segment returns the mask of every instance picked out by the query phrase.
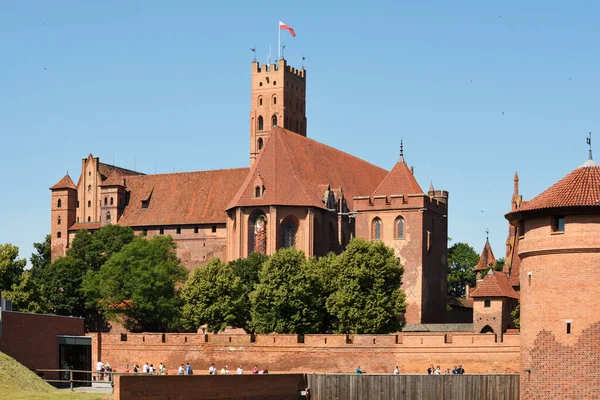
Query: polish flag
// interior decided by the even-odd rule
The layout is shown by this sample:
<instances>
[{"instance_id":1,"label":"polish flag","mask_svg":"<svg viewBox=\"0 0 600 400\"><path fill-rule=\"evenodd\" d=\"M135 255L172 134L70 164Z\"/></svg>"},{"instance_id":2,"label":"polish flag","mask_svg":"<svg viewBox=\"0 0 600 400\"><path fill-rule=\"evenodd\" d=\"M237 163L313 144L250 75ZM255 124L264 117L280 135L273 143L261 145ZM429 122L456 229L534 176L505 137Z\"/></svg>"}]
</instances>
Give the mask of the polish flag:
<instances>
[{"instance_id":1,"label":"polish flag","mask_svg":"<svg viewBox=\"0 0 600 400\"><path fill-rule=\"evenodd\" d=\"M294 29L284 23L280 21L279 22L279 26L280 30L288 30L292 36L293 37L297 36L296 35Z\"/></svg>"}]
</instances>

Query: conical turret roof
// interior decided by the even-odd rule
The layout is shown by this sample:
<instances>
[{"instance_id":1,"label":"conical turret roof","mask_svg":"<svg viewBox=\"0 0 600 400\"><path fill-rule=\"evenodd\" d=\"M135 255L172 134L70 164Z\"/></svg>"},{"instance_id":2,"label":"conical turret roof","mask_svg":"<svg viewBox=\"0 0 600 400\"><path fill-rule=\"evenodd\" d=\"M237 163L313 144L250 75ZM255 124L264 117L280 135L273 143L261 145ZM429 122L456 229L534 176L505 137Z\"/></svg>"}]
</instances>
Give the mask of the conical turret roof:
<instances>
[{"instance_id":1,"label":"conical turret roof","mask_svg":"<svg viewBox=\"0 0 600 400\"><path fill-rule=\"evenodd\" d=\"M50 186L50 190L65 189L70 189L77 190L76 186L75 185L70 177L68 173L61 179L61 180L51 187Z\"/></svg>"}]
</instances>

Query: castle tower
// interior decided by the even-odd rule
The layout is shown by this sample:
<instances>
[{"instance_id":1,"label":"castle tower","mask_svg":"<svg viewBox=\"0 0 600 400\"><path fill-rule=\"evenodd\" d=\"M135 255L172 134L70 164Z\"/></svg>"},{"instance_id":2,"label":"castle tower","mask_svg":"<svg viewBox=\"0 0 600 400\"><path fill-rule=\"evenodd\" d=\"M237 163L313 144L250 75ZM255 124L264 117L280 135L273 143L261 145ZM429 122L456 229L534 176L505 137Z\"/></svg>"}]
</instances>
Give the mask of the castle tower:
<instances>
[{"instance_id":1,"label":"castle tower","mask_svg":"<svg viewBox=\"0 0 600 400\"><path fill-rule=\"evenodd\" d=\"M299 70L287 65L286 59L280 59L277 64L261 65L255 60L252 64L252 79L250 122L250 164L252 164L263 147L273 126L278 126L306 137L307 122L305 112L306 100L306 86L305 82L306 72L304 68Z\"/></svg>"},{"instance_id":2,"label":"castle tower","mask_svg":"<svg viewBox=\"0 0 600 400\"><path fill-rule=\"evenodd\" d=\"M116 168L113 173L100 185L100 207L101 213L100 218L101 222L101 226L112 224L116 224L120 218L123 212L125 204L125 187L126 183L124 177Z\"/></svg>"},{"instance_id":3,"label":"castle tower","mask_svg":"<svg viewBox=\"0 0 600 400\"><path fill-rule=\"evenodd\" d=\"M597 368L590 368L589 362L600 358L600 297L597 292L600 285L599 265L600 261L600 165L590 160L531 200L523 203L505 216L516 227L519 236L517 252L520 260L521 376L521 399L547 399L549 394L554 398L598 398L600 387Z\"/></svg>"},{"instance_id":4,"label":"castle tower","mask_svg":"<svg viewBox=\"0 0 600 400\"><path fill-rule=\"evenodd\" d=\"M51 199L51 247L52 261L59 256L65 255L66 250L69 246L68 228L75 223L77 202L77 191L76 187L67 173L60 181L50 188L52 192Z\"/></svg>"}]
</instances>

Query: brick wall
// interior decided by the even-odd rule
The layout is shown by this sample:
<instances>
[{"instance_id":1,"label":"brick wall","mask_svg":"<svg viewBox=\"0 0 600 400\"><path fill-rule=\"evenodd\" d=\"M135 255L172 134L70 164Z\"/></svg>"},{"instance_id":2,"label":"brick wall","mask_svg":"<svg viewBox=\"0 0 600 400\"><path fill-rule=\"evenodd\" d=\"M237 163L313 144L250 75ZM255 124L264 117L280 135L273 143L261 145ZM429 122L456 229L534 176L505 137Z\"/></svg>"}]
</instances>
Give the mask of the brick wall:
<instances>
[{"instance_id":1,"label":"brick wall","mask_svg":"<svg viewBox=\"0 0 600 400\"><path fill-rule=\"evenodd\" d=\"M132 399L159 400L182 399L191 400L195 399L212 400L229 400L242 398L248 400L297 400L299 392L306 387L304 376L300 374L270 374L268 375L255 375L203 376L199 375L185 376L142 376L138 375L132 376L121 376L115 379L114 394L114 400L128 400Z\"/></svg>"},{"instance_id":2,"label":"brick wall","mask_svg":"<svg viewBox=\"0 0 600 400\"><path fill-rule=\"evenodd\" d=\"M2 316L2 334L0 338L0 351L14 358L22 364L31 369L54 369L59 368L59 354L58 335L84 336L84 319L77 318L3 311Z\"/></svg>"},{"instance_id":3,"label":"brick wall","mask_svg":"<svg viewBox=\"0 0 600 400\"><path fill-rule=\"evenodd\" d=\"M304 343L299 343L296 335L256 335L256 342L251 342L249 335L164 334L153 333L127 334L127 341L121 341L121 335L109 333L91 333L93 350L101 341L101 351L92 351L94 364L99 358L104 362L109 362L118 372L136 363L141 367L146 362L156 365L163 362L172 375L181 363L189 362L198 374L206 374L212 362L220 369L226 365L233 371L239 364L248 372L255 364L274 372L311 373L353 372L357 365L371 373L390 373L397 364L403 373L424 373L429 364L440 365L444 368L451 368L460 362L469 373L514 373L519 371L519 346L518 335L510 335L508 343L496 342L496 335L441 333L403 333L396 335L350 335L347 342L346 335L304 335Z\"/></svg>"}]
</instances>

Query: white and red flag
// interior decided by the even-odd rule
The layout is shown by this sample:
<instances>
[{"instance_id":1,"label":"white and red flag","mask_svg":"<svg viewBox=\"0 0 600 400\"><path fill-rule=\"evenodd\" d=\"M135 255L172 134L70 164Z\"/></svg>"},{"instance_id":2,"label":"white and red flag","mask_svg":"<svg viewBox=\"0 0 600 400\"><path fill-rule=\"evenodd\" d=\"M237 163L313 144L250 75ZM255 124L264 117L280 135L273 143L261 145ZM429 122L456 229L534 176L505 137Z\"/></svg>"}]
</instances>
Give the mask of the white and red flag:
<instances>
[{"instance_id":1,"label":"white and red flag","mask_svg":"<svg viewBox=\"0 0 600 400\"><path fill-rule=\"evenodd\" d=\"M290 34L294 37L296 36L294 29L287 25L281 21L279 21L279 29L282 30L288 30Z\"/></svg>"}]
</instances>

